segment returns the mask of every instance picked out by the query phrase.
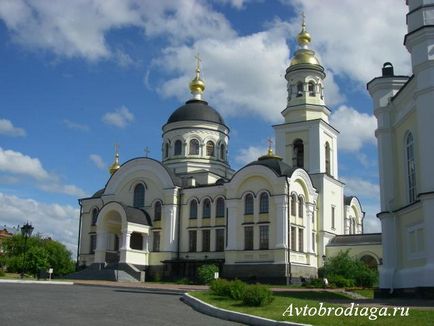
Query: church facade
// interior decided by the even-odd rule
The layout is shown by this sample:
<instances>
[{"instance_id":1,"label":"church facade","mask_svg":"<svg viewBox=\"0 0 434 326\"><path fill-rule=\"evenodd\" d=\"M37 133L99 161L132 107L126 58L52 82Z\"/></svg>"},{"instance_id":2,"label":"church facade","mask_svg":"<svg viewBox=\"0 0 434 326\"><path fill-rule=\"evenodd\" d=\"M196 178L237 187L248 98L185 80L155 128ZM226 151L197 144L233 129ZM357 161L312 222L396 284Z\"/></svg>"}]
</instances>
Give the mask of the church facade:
<instances>
[{"instance_id":1,"label":"church facade","mask_svg":"<svg viewBox=\"0 0 434 326\"><path fill-rule=\"evenodd\" d=\"M383 236L384 262L380 269L380 289L385 293L409 293L430 291L432 298L434 285L434 236L434 177L432 170L434 163L433 131L434 115L433 105L434 101L434 11L433 2L428 0L406 1L410 11L407 15L408 32L403 41L411 56L412 76L400 76L394 74L393 66L389 63L384 64L381 77L375 78L368 83L367 88L373 99L374 112L378 122L376 133L379 155L381 201L381 211L377 216L381 220Z\"/></svg>"},{"instance_id":2,"label":"church facade","mask_svg":"<svg viewBox=\"0 0 434 326\"><path fill-rule=\"evenodd\" d=\"M317 271L326 257L328 244L339 235L343 240L346 235L353 238L363 233L363 210L356 196L344 197L344 185L338 178L338 131L329 122L330 109L326 106L324 97L325 73L314 52L308 48L311 38L304 24L297 38L299 46L286 71L288 97L282 123L274 126L276 143L274 154L271 145L267 153L237 171L232 170L228 162L229 130L221 115L204 100L205 83L200 77L200 68L197 64L195 77L190 84L192 98L172 113L162 128L162 161L141 157L132 159L120 165L118 152L110 170L111 176L105 187L91 197L78 200L81 207L78 261L80 265L93 266L121 265L130 270L145 271L150 277L161 278L194 277L197 267L211 262L218 265L222 276L259 280L264 279L280 281L317 276ZM377 264L381 258L374 254ZM337 244L345 246L345 239Z\"/></svg>"}]
</instances>

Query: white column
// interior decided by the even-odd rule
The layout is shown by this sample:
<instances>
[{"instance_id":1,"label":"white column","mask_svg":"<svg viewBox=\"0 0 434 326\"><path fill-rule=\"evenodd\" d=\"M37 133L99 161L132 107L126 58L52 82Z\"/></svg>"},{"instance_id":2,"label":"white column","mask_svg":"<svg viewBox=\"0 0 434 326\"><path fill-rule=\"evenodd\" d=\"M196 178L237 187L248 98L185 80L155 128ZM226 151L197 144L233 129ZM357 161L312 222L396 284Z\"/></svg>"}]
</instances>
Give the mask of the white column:
<instances>
[{"instance_id":1,"label":"white column","mask_svg":"<svg viewBox=\"0 0 434 326\"><path fill-rule=\"evenodd\" d=\"M126 263L127 261L127 253L130 249L130 241L131 233L133 232L126 230L122 230L122 245L120 249L120 262L122 263Z\"/></svg>"},{"instance_id":2,"label":"white column","mask_svg":"<svg viewBox=\"0 0 434 326\"><path fill-rule=\"evenodd\" d=\"M162 208L162 236L160 240L165 241L160 244L161 251L170 251L175 252L177 249L176 232L177 228L178 208L176 204L165 204Z\"/></svg>"},{"instance_id":3,"label":"white column","mask_svg":"<svg viewBox=\"0 0 434 326\"><path fill-rule=\"evenodd\" d=\"M278 197L274 197L276 210L275 227L275 248L288 248L288 203L286 195L282 195Z\"/></svg>"},{"instance_id":4,"label":"white column","mask_svg":"<svg viewBox=\"0 0 434 326\"><path fill-rule=\"evenodd\" d=\"M149 250L149 235L145 233L142 233L142 238L143 242L142 245L143 251L147 252L148 254Z\"/></svg>"},{"instance_id":5,"label":"white column","mask_svg":"<svg viewBox=\"0 0 434 326\"><path fill-rule=\"evenodd\" d=\"M394 276L397 269L397 249L400 249L397 245L396 239L398 232L396 225L396 217L392 214L384 213L380 215L382 226L382 235L383 257L383 264L380 268L380 288L394 288Z\"/></svg>"},{"instance_id":6,"label":"white column","mask_svg":"<svg viewBox=\"0 0 434 326\"><path fill-rule=\"evenodd\" d=\"M314 210L314 204L312 203L306 203L306 218L307 218L305 226L306 226L305 242L307 247L306 253L313 253L312 246L312 231L313 227L312 222L312 217Z\"/></svg>"},{"instance_id":7,"label":"white column","mask_svg":"<svg viewBox=\"0 0 434 326\"><path fill-rule=\"evenodd\" d=\"M237 231L239 222L238 209L238 203L239 201L234 199L230 199L226 201L226 205L228 210L227 233L227 245L226 250L236 250L237 248Z\"/></svg>"},{"instance_id":8,"label":"white column","mask_svg":"<svg viewBox=\"0 0 434 326\"><path fill-rule=\"evenodd\" d=\"M98 231L97 229L97 243L95 253L95 263L104 263L105 261L105 255L107 247L107 232L103 231Z\"/></svg>"}]
</instances>

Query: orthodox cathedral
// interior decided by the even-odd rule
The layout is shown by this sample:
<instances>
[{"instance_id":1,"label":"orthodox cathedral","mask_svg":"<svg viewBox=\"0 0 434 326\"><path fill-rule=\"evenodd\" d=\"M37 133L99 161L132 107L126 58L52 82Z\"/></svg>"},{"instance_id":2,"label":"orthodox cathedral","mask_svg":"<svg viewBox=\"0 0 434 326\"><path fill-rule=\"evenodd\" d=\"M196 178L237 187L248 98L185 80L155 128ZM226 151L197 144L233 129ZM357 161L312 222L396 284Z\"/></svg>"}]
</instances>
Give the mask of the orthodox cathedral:
<instances>
[{"instance_id":1,"label":"orthodox cathedral","mask_svg":"<svg viewBox=\"0 0 434 326\"><path fill-rule=\"evenodd\" d=\"M228 159L229 129L221 115L204 98L205 84L200 75L199 60L194 78L190 84L192 98L172 113L162 128L162 161L144 157L134 158L120 165L118 152L110 169L111 176L105 187L91 197L78 200L81 208L79 235L78 263L89 268L79 273L86 278L86 271L123 271L142 281L144 276L156 279L167 278L194 277L198 266L210 263L218 265L222 277L282 282L316 276L329 252L336 252L336 248L350 248L355 245L374 244L379 248L381 243L381 234L363 235L363 211L358 198L344 196L344 183L338 179L338 131L329 123L330 109L326 106L324 97L325 71L309 46L311 39L303 21L301 32L296 36L299 46L286 71L288 97L281 124L275 125L275 153L270 146L267 153L237 171L231 169ZM367 250L377 264L382 254ZM367 257L359 246L358 257Z\"/></svg>"}]
</instances>

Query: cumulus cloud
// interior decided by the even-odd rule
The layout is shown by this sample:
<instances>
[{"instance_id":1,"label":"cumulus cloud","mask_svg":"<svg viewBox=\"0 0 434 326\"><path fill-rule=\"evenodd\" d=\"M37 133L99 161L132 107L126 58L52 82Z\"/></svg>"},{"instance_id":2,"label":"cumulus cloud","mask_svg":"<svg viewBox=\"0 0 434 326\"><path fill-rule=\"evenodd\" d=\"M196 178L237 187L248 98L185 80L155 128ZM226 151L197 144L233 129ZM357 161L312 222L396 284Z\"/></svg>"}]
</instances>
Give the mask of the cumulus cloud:
<instances>
[{"instance_id":1,"label":"cumulus cloud","mask_svg":"<svg viewBox=\"0 0 434 326\"><path fill-rule=\"evenodd\" d=\"M334 112L332 114L330 118L331 124L341 132L338 139L339 145L339 149L344 151L357 152L362 148L364 144L376 144L375 131L377 124L376 119L373 115L369 115L365 113L361 113L353 108L342 105Z\"/></svg>"},{"instance_id":2,"label":"cumulus cloud","mask_svg":"<svg viewBox=\"0 0 434 326\"><path fill-rule=\"evenodd\" d=\"M103 122L110 125L120 128L123 128L134 121L134 115L129 111L127 107L123 106L122 107L117 109L113 112L109 112L104 115L102 119Z\"/></svg>"},{"instance_id":3,"label":"cumulus cloud","mask_svg":"<svg viewBox=\"0 0 434 326\"><path fill-rule=\"evenodd\" d=\"M75 260L78 233L79 209L68 205L62 205L55 203L48 204L36 201L36 200L8 195L0 192L0 225L14 226L18 224L22 225L29 221L35 228L34 233L40 233L44 236L48 236L63 243L73 254Z\"/></svg>"},{"instance_id":4,"label":"cumulus cloud","mask_svg":"<svg viewBox=\"0 0 434 326\"><path fill-rule=\"evenodd\" d=\"M365 217L363 222L364 226L364 232L367 233L374 233L381 232L381 222L376 216L376 215L379 211L379 205L363 205L363 203L362 203L364 211L365 211Z\"/></svg>"},{"instance_id":5,"label":"cumulus cloud","mask_svg":"<svg viewBox=\"0 0 434 326\"><path fill-rule=\"evenodd\" d=\"M357 177L342 177L342 181L346 184L345 189L345 193L349 195L354 195L373 198L379 198L380 194L380 189L378 183L373 183L361 178Z\"/></svg>"},{"instance_id":6,"label":"cumulus cloud","mask_svg":"<svg viewBox=\"0 0 434 326\"><path fill-rule=\"evenodd\" d=\"M281 0L299 11L303 11L306 16L308 30L312 36L312 47L320 54L323 65L335 73L357 82L363 88L367 81L379 75L384 62L391 61L395 67L399 67L399 74L408 74L410 70L410 59L407 51L402 45L403 38L406 33L405 16L407 9L404 1L388 0L374 1L333 0L325 1ZM300 18L297 17L290 22L291 29L293 34L298 33L300 29Z\"/></svg>"},{"instance_id":7,"label":"cumulus cloud","mask_svg":"<svg viewBox=\"0 0 434 326\"><path fill-rule=\"evenodd\" d=\"M82 124L66 119L64 119L63 122L67 128L74 130L85 131L89 131L90 129L88 125Z\"/></svg>"},{"instance_id":8,"label":"cumulus cloud","mask_svg":"<svg viewBox=\"0 0 434 326\"><path fill-rule=\"evenodd\" d=\"M30 177L37 181L36 186L45 191L65 194L77 197L81 197L86 195L85 191L74 185L64 184L58 176L52 173L49 173L42 165L42 164L38 158L33 158L27 155L11 150L5 150L0 147L0 171L13 176L16 184L19 177Z\"/></svg>"},{"instance_id":9,"label":"cumulus cloud","mask_svg":"<svg viewBox=\"0 0 434 326\"><path fill-rule=\"evenodd\" d=\"M14 137L22 137L26 135L26 133L24 129L15 127L10 120L4 119L0 119L0 134L1 134Z\"/></svg>"},{"instance_id":10,"label":"cumulus cloud","mask_svg":"<svg viewBox=\"0 0 434 326\"><path fill-rule=\"evenodd\" d=\"M242 165L245 165L254 161L258 159L258 157L265 155L267 152L267 147L263 146L264 147L258 146L250 146L247 148L241 149L235 158L235 161Z\"/></svg>"},{"instance_id":11,"label":"cumulus cloud","mask_svg":"<svg viewBox=\"0 0 434 326\"><path fill-rule=\"evenodd\" d=\"M94 163L96 167L100 169L104 169L106 168L106 164L103 160L100 155L95 154L91 154L89 157L90 160Z\"/></svg>"}]
</instances>

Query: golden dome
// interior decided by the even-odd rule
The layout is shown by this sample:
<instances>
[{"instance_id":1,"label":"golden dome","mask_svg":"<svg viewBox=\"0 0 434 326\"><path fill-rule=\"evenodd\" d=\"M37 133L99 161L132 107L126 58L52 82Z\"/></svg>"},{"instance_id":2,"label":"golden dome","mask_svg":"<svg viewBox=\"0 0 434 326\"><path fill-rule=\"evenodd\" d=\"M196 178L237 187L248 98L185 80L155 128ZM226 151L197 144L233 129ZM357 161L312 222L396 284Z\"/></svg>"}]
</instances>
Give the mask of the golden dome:
<instances>
[{"instance_id":1,"label":"golden dome","mask_svg":"<svg viewBox=\"0 0 434 326\"><path fill-rule=\"evenodd\" d=\"M305 30L305 26L303 26L302 29L302 31L298 34L297 39L298 44L302 47L307 46L311 41L311 37L309 33Z\"/></svg>"},{"instance_id":2,"label":"golden dome","mask_svg":"<svg viewBox=\"0 0 434 326\"><path fill-rule=\"evenodd\" d=\"M303 64L320 65L319 61L318 60L315 56L315 55L314 51L306 49L299 49L295 54L290 63L290 67L291 66L298 64Z\"/></svg>"},{"instance_id":3,"label":"golden dome","mask_svg":"<svg viewBox=\"0 0 434 326\"><path fill-rule=\"evenodd\" d=\"M117 145L115 145L115 159L113 163L110 167L109 170L109 172L112 176L120 167L119 160L119 156L118 152Z\"/></svg>"},{"instance_id":4,"label":"golden dome","mask_svg":"<svg viewBox=\"0 0 434 326\"><path fill-rule=\"evenodd\" d=\"M200 69L197 69L196 72L196 77L190 82L189 87L192 93L203 93L205 89L205 85L204 81L200 78Z\"/></svg>"}]
</instances>

